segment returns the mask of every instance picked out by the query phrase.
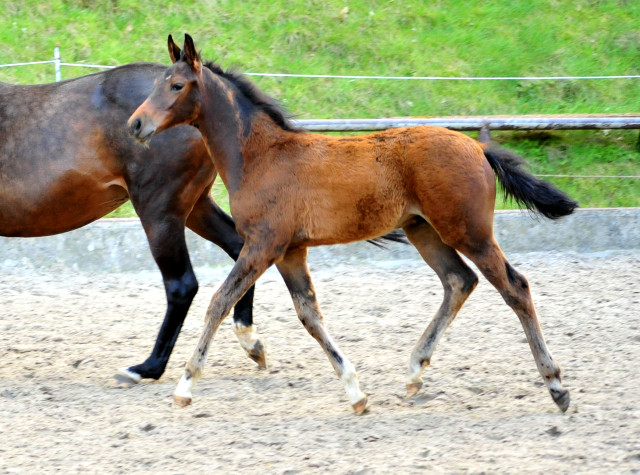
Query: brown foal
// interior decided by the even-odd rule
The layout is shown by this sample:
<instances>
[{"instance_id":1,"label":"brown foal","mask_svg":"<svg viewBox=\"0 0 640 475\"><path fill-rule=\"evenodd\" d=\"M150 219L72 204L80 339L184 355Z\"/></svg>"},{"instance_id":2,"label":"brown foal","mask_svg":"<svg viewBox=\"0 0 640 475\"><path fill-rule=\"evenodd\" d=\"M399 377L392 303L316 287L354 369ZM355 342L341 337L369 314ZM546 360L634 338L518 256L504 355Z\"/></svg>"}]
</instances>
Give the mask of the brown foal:
<instances>
[{"instance_id":1,"label":"brown foal","mask_svg":"<svg viewBox=\"0 0 640 475\"><path fill-rule=\"evenodd\" d=\"M144 144L155 134L183 123L199 127L214 164L228 189L232 214L245 244L229 276L215 294L207 311L205 328L173 397L176 405L183 406L191 403L191 391L202 372L211 340L231 308L271 265L276 264L289 290L302 324L323 348L340 379L356 413L363 413L368 400L359 387L356 371L326 330L306 261L307 247L350 242L380 236L400 227L442 281L445 295L442 305L411 353L406 382L408 397L417 393L422 385L422 372L428 364L438 341L479 281L459 253L468 257L493 284L520 319L539 370L556 404L565 412L569 405L569 393L561 385L560 370L547 348L525 277L510 266L493 236L493 218L497 176L506 193L533 210L554 219L571 213L578 204L552 185L538 179L522 169L523 160L511 152L482 144L460 133L437 127L406 128L353 137L336 137L308 134L292 126L277 104L240 75L223 71L214 64L204 65L188 34L182 52L169 36L169 52L174 64L157 80L153 92L129 119L130 134Z\"/></svg>"}]
</instances>

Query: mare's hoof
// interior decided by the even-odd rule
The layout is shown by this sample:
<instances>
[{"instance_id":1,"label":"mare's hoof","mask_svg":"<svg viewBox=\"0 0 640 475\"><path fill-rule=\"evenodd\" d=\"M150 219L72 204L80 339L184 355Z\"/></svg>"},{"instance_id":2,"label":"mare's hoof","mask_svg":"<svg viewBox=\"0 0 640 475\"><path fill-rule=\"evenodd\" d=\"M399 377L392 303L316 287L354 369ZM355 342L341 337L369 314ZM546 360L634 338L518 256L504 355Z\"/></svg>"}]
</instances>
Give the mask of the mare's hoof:
<instances>
[{"instance_id":1,"label":"mare's hoof","mask_svg":"<svg viewBox=\"0 0 640 475\"><path fill-rule=\"evenodd\" d=\"M356 403L352 405L353 408L356 415L360 415L364 413L367 407L368 398L365 395L365 397Z\"/></svg>"},{"instance_id":2,"label":"mare's hoof","mask_svg":"<svg viewBox=\"0 0 640 475\"><path fill-rule=\"evenodd\" d=\"M407 383L406 386L407 391L406 396L406 398L409 398L415 395L419 392L423 385L423 383L422 382L419 382L415 383Z\"/></svg>"},{"instance_id":3,"label":"mare's hoof","mask_svg":"<svg viewBox=\"0 0 640 475\"><path fill-rule=\"evenodd\" d=\"M246 350L247 354L253 361L257 363L260 368L265 369L268 367L267 358L266 348L266 344L262 338L259 338L255 343L251 350Z\"/></svg>"},{"instance_id":4,"label":"mare's hoof","mask_svg":"<svg viewBox=\"0 0 640 475\"><path fill-rule=\"evenodd\" d=\"M558 406L564 414L570 406L570 395L568 390L563 390L555 393L552 391L551 395L554 401Z\"/></svg>"},{"instance_id":5,"label":"mare's hoof","mask_svg":"<svg viewBox=\"0 0 640 475\"><path fill-rule=\"evenodd\" d=\"M116 373L108 385L115 388L130 388L134 386L140 382L142 378L137 374L130 371L126 368L122 368Z\"/></svg>"},{"instance_id":6,"label":"mare's hoof","mask_svg":"<svg viewBox=\"0 0 640 475\"><path fill-rule=\"evenodd\" d=\"M184 397L175 395L174 394L172 407L176 409L183 408L189 406L192 402L192 398L188 397Z\"/></svg>"}]
</instances>

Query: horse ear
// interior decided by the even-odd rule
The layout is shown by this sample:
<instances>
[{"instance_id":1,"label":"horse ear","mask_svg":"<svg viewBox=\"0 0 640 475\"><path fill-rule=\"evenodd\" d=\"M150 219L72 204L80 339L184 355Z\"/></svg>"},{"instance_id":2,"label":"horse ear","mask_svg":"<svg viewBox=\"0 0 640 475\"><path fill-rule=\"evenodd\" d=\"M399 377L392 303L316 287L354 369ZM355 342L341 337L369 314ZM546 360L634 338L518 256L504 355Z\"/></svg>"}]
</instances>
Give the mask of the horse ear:
<instances>
[{"instance_id":1,"label":"horse ear","mask_svg":"<svg viewBox=\"0 0 640 475\"><path fill-rule=\"evenodd\" d=\"M181 49L175 44L171 35L169 35L168 38L168 49L170 57L172 61L172 63L176 63L180 58L181 53Z\"/></svg>"},{"instance_id":2,"label":"horse ear","mask_svg":"<svg viewBox=\"0 0 640 475\"><path fill-rule=\"evenodd\" d=\"M185 40L183 49L184 51L184 56L187 62L191 67L194 72L198 73L200 70L202 65L202 61L200 55L197 51L194 44L192 37L188 34L185 33Z\"/></svg>"}]
</instances>

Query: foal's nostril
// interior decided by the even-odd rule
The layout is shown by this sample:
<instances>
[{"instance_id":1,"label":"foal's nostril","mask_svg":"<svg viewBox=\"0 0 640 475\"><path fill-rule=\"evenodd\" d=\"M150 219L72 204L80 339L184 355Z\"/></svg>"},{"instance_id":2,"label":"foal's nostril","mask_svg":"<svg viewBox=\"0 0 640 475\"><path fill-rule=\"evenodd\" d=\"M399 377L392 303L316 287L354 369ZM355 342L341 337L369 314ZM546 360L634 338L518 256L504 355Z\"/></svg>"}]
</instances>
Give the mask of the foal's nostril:
<instances>
[{"instance_id":1,"label":"foal's nostril","mask_svg":"<svg viewBox=\"0 0 640 475\"><path fill-rule=\"evenodd\" d=\"M138 118L137 118L132 125L132 129L131 129L134 135L139 135L142 129L142 123L140 119Z\"/></svg>"}]
</instances>

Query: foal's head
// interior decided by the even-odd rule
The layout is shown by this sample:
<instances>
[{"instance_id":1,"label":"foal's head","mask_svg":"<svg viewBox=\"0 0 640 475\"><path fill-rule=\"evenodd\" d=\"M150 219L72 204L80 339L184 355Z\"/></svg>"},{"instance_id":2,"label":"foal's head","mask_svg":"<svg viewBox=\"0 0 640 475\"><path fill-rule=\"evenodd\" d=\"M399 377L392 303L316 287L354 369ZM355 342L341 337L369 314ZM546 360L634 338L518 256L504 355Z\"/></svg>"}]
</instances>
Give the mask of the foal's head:
<instances>
[{"instance_id":1,"label":"foal's head","mask_svg":"<svg viewBox=\"0 0 640 475\"><path fill-rule=\"evenodd\" d=\"M199 113L200 93L198 82L202 77L202 70L203 64L199 53L197 52L192 38L186 33L183 51L174 42L170 34L168 38L168 50L173 63L160 78L156 79L153 91L143 104L137 109L128 121L129 132L135 139L144 144L148 143L153 135L174 126L185 124L194 125Z\"/></svg>"}]
</instances>

